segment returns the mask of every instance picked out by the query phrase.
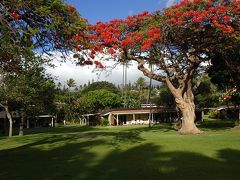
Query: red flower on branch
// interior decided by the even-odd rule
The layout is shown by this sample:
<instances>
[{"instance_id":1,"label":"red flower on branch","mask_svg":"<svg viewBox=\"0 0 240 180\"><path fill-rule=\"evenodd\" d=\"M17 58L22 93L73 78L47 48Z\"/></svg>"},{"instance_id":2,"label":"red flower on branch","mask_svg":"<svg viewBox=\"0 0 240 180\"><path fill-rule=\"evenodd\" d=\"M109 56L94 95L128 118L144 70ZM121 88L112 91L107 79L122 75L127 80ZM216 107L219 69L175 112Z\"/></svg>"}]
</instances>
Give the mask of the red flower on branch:
<instances>
[{"instance_id":1,"label":"red flower on branch","mask_svg":"<svg viewBox=\"0 0 240 180\"><path fill-rule=\"evenodd\" d=\"M77 9L73 6L71 5L67 7L67 10L71 12L75 11Z\"/></svg>"},{"instance_id":2,"label":"red flower on branch","mask_svg":"<svg viewBox=\"0 0 240 180\"><path fill-rule=\"evenodd\" d=\"M12 13L11 12L11 16L16 20L19 20L20 19L20 15L15 11Z\"/></svg>"},{"instance_id":3,"label":"red flower on branch","mask_svg":"<svg viewBox=\"0 0 240 180\"><path fill-rule=\"evenodd\" d=\"M76 51L80 51L81 49L81 45L78 45L75 47Z\"/></svg>"},{"instance_id":4,"label":"red flower on branch","mask_svg":"<svg viewBox=\"0 0 240 180\"><path fill-rule=\"evenodd\" d=\"M108 53L113 55L117 52L112 48L110 48L106 51L108 51Z\"/></svg>"},{"instance_id":5,"label":"red flower on branch","mask_svg":"<svg viewBox=\"0 0 240 180\"><path fill-rule=\"evenodd\" d=\"M149 39L145 39L142 44L142 50L145 51L143 50L148 50L154 43L154 39L150 39L152 38Z\"/></svg>"},{"instance_id":6,"label":"red flower on branch","mask_svg":"<svg viewBox=\"0 0 240 180\"><path fill-rule=\"evenodd\" d=\"M223 16L222 19L224 23L229 23L231 19L230 16L226 15L227 16Z\"/></svg>"},{"instance_id":7,"label":"red flower on branch","mask_svg":"<svg viewBox=\"0 0 240 180\"><path fill-rule=\"evenodd\" d=\"M137 32L133 35L133 39L136 41L142 41L143 37L141 33Z\"/></svg>"},{"instance_id":8,"label":"red flower on branch","mask_svg":"<svg viewBox=\"0 0 240 180\"><path fill-rule=\"evenodd\" d=\"M90 58L94 59L96 52L95 50L92 50L90 54Z\"/></svg>"},{"instance_id":9,"label":"red flower on branch","mask_svg":"<svg viewBox=\"0 0 240 180\"><path fill-rule=\"evenodd\" d=\"M93 61L87 60L83 62L85 63L83 64L88 65L93 65Z\"/></svg>"},{"instance_id":10,"label":"red flower on branch","mask_svg":"<svg viewBox=\"0 0 240 180\"><path fill-rule=\"evenodd\" d=\"M199 23L202 22L203 18L201 17L195 17L191 20L195 23Z\"/></svg>"},{"instance_id":11,"label":"red flower on branch","mask_svg":"<svg viewBox=\"0 0 240 180\"><path fill-rule=\"evenodd\" d=\"M97 61L94 61L94 63L96 66L96 67L100 68L104 68L104 67L101 62Z\"/></svg>"},{"instance_id":12,"label":"red flower on branch","mask_svg":"<svg viewBox=\"0 0 240 180\"><path fill-rule=\"evenodd\" d=\"M77 34L74 36L73 37L74 40L79 42L82 41L82 37L78 34Z\"/></svg>"},{"instance_id":13,"label":"red flower on branch","mask_svg":"<svg viewBox=\"0 0 240 180\"><path fill-rule=\"evenodd\" d=\"M121 42L121 46L124 48L128 47L126 46L131 46L133 43L132 39L130 38L132 37L129 37L125 39Z\"/></svg>"}]
</instances>

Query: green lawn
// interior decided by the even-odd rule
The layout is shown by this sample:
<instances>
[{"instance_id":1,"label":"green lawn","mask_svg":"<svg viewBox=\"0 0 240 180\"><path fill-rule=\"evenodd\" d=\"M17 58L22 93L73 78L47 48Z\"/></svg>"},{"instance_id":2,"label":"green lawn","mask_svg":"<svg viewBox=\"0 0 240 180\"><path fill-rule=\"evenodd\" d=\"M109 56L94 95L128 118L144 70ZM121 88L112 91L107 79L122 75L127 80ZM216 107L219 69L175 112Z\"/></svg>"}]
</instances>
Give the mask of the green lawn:
<instances>
[{"instance_id":1,"label":"green lawn","mask_svg":"<svg viewBox=\"0 0 240 180\"><path fill-rule=\"evenodd\" d=\"M211 121L200 126L207 132L201 135L189 136L179 135L172 129L168 126L160 125L150 128L143 126L119 127L86 127L74 126L28 130L24 137L0 138L0 179L6 180L17 179L27 180L36 179L87 179L92 180L96 179L123 180L129 179L133 180L172 179L184 180L188 179L211 180L220 179L231 180L240 179L239 175L240 163L240 130L231 130L230 128L233 124L229 122L216 123L215 121Z\"/></svg>"}]
</instances>

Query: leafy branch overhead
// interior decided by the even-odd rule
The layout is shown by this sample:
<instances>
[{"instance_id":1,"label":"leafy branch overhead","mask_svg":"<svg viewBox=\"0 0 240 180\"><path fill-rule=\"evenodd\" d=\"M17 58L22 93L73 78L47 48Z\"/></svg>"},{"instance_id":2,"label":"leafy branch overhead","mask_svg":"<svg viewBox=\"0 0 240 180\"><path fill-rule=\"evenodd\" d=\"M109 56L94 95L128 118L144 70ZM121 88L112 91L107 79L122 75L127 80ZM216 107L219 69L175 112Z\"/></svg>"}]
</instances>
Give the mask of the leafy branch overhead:
<instances>
[{"instance_id":1,"label":"leafy branch overhead","mask_svg":"<svg viewBox=\"0 0 240 180\"><path fill-rule=\"evenodd\" d=\"M0 2L0 10L1 14L0 19L0 52L1 64L5 64L5 67L16 64L19 62L16 57L25 55L33 50L37 50L39 52L43 52L47 53L54 50L58 49L58 51L64 51L72 49L75 45L76 33L79 36L78 41L87 24L85 19L81 18L79 14L74 7L66 4L59 0L50 0L46 1L38 0L4 0Z\"/></svg>"}]
</instances>

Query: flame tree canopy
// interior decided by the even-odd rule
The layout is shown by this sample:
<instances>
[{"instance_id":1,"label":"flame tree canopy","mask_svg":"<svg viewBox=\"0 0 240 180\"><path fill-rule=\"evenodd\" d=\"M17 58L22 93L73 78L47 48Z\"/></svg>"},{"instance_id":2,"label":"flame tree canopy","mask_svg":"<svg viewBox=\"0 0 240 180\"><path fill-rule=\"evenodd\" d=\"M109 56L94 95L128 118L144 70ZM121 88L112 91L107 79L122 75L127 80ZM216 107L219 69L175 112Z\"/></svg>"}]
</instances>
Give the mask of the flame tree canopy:
<instances>
[{"instance_id":1,"label":"flame tree canopy","mask_svg":"<svg viewBox=\"0 0 240 180\"><path fill-rule=\"evenodd\" d=\"M82 34L87 24L85 20L81 17L73 6L66 4L61 0L0 0L0 7L0 61L1 67L5 70L13 71L19 68L20 61L21 61L19 57L22 57L32 53L35 49L39 52L49 52L57 49L59 51L65 51L70 49L75 45L75 40L82 41Z\"/></svg>"},{"instance_id":2,"label":"flame tree canopy","mask_svg":"<svg viewBox=\"0 0 240 180\"><path fill-rule=\"evenodd\" d=\"M201 133L194 124L195 116L195 110L194 97L192 92L193 88L192 81L193 77L204 71L207 67L206 62L210 62L210 60L218 54L225 59L232 53L239 54L240 32L240 0L225 1L201 0L182 0L177 4L166 9L162 12L149 13L147 12L127 17L126 19L115 19L105 23L99 22L94 25L89 26L89 32L87 36L89 43L87 48L91 50L89 54L89 59L80 58L80 63L93 64L93 58L99 53L111 54L111 58L119 62L134 61L138 62L138 68L145 76L166 83L172 94L174 95L176 104L183 115L182 126L179 132L183 134L196 133ZM149 70L147 64L153 64L156 68L153 72ZM234 63L239 66L239 62L231 61Z\"/></svg>"}]
</instances>

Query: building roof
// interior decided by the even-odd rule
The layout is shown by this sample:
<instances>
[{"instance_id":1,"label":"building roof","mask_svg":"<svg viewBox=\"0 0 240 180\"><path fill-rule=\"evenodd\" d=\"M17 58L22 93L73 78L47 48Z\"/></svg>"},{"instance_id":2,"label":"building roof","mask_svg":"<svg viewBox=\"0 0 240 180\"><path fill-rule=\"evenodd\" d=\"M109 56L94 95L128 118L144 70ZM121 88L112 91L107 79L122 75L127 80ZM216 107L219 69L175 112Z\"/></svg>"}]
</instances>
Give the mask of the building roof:
<instances>
[{"instance_id":1,"label":"building roof","mask_svg":"<svg viewBox=\"0 0 240 180\"><path fill-rule=\"evenodd\" d=\"M107 115L111 113L114 114L120 114L118 115L125 114L145 114L149 113L166 112L176 112L176 109L172 108L167 108L151 107L146 107L142 108L125 108L111 109L104 111L99 114L102 116Z\"/></svg>"}]
</instances>

